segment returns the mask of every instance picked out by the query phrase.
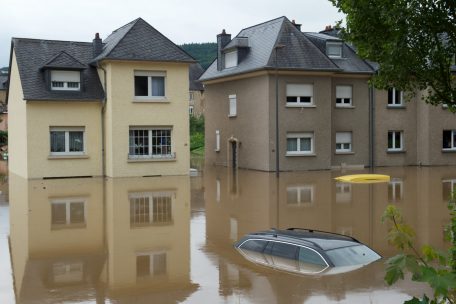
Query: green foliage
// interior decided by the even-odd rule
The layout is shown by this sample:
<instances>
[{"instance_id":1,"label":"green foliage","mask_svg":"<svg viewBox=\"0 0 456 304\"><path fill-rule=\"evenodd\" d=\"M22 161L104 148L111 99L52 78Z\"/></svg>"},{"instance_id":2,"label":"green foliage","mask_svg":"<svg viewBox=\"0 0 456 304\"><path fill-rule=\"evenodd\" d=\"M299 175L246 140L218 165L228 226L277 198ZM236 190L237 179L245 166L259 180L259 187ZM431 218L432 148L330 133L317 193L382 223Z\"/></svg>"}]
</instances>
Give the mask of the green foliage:
<instances>
[{"instance_id":1,"label":"green foliage","mask_svg":"<svg viewBox=\"0 0 456 304\"><path fill-rule=\"evenodd\" d=\"M406 224L402 217L400 210L396 207L392 205L388 205L382 217L382 222L387 222L390 226L388 233L388 242L400 250L399 254L388 259L386 263L386 270L385 281L389 286L404 278L405 273L412 273L412 281L427 283L434 291L432 300L425 294L422 299L415 298L404 303L455 303L456 299L456 273L454 269L455 262L454 255L456 244L453 231L456 229L456 204L452 199L448 205L452 217L452 221L447 229L447 234L452 245L448 252L441 252L428 245L424 245L420 251L415 248L414 241L415 234L412 228Z\"/></svg>"},{"instance_id":2,"label":"green foliage","mask_svg":"<svg viewBox=\"0 0 456 304\"><path fill-rule=\"evenodd\" d=\"M195 150L199 149L204 151L204 116L202 115L198 117L191 115L190 118L190 151L194 152Z\"/></svg>"},{"instance_id":3,"label":"green foliage","mask_svg":"<svg viewBox=\"0 0 456 304\"><path fill-rule=\"evenodd\" d=\"M182 50L183 49L198 61L204 69L207 69L212 62L213 62L217 55L217 43L188 43L181 45Z\"/></svg>"},{"instance_id":4,"label":"green foliage","mask_svg":"<svg viewBox=\"0 0 456 304\"><path fill-rule=\"evenodd\" d=\"M6 131L1 131L0 129L0 148L4 146L7 146L8 144L8 132Z\"/></svg>"},{"instance_id":5,"label":"green foliage","mask_svg":"<svg viewBox=\"0 0 456 304\"><path fill-rule=\"evenodd\" d=\"M446 103L451 111L456 112L456 74L450 72L450 66L455 64L456 34L456 1L449 0L329 0L341 11L346 14L346 29L342 29L342 34L344 38L354 44L361 57L379 63L379 72L373 79L373 84L378 88L385 89L389 87L395 87L403 91L412 92L407 94L409 98L416 94L416 90L426 90L428 94L423 94L422 100L434 105Z\"/></svg>"}]
</instances>

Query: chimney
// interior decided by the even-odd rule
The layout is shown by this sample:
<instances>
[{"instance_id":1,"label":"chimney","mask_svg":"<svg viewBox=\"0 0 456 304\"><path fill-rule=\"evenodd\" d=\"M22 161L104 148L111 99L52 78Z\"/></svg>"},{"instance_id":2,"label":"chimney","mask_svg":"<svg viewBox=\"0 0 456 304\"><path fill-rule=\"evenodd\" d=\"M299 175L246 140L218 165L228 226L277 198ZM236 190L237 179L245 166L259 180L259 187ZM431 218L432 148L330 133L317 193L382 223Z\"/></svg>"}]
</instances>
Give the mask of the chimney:
<instances>
[{"instance_id":1,"label":"chimney","mask_svg":"<svg viewBox=\"0 0 456 304\"><path fill-rule=\"evenodd\" d=\"M301 30L301 25L303 24L297 24L293 18L292 23L300 32Z\"/></svg>"},{"instance_id":2,"label":"chimney","mask_svg":"<svg viewBox=\"0 0 456 304\"><path fill-rule=\"evenodd\" d=\"M231 34L226 34L225 29L223 29L222 33L217 35L217 70L219 71L223 70L224 64L224 59L222 55L222 51L225 46L231 41Z\"/></svg>"},{"instance_id":3,"label":"chimney","mask_svg":"<svg viewBox=\"0 0 456 304\"><path fill-rule=\"evenodd\" d=\"M332 26L330 25L328 25L326 26L324 31L331 31L332 30Z\"/></svg>"},{"instance_id":4,"label":"chimney","mask_svg":"<svg viewBox=\"0 0 456 304\"><path fill-rule=\"evenodd\" d=\"M96 32L95 37L93 40L93 56L94 58L98 56L102 51L103 50L103 46L102 41L99 35L99 33L97 33Z\"/></svg>"}]
</instances>

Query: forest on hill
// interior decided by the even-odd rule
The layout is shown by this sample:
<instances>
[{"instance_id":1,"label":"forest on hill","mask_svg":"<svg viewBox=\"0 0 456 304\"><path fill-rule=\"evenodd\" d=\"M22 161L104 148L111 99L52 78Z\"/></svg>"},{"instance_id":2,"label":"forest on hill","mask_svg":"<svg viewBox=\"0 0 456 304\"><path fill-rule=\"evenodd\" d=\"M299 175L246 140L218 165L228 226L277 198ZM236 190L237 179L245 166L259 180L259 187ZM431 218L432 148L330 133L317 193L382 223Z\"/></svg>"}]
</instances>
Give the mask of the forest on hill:
<instances>
[{"instance_id":1,"label":"forest on hill","mask_svg":"<svg viewBox=\"0 0 456 304\"><path fill-rule=\"evenodd\" d=\"M207 69L212 62L213 62L217 55L217 43L186 43L179 46L183 49L198 61L204 69Z\"/></svg>"}]
</instances>

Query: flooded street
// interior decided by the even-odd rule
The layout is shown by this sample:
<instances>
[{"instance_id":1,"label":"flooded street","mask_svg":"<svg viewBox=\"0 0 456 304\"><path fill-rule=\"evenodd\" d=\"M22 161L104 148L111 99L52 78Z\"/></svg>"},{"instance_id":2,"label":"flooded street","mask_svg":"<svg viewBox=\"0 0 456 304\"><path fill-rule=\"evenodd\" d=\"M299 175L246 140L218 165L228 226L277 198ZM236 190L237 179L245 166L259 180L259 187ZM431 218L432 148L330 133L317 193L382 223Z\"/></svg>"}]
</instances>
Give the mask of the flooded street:
<instances>
[{"instance_id":1,"label":"flooded street","mask_svg":"<svg viewBox=\"0 0 456 304\"><path fill-rule=\"evenodd\" d=\"M274 227L279 228L299 227L316 229L353 236L385 257L394 255L395 251L386 241L387 227L380 222L387 203L393 203L401 209L407 222L416 229L418 245L429 244L442 249L449 245L444 239L443 227L448 223L447 197L456 184L456 167L413 167L379 168L375 172L392 176L391 183L371 184L347 184L335 182L333 177L368 171L318 171L281 174L278 180L273 173L242 170L235 173L225 167L207 167L193 177L181 176L107 179L97 178L40 180L27 180L9 175L9 206L4 202L0 203L0 250L2 278L0 285L0 303L12 303L15 295L17 303L302 303L400 303L414 295L421 296L426 287L406 280L389 288L383 283L385 258L357 270L343 274L303 276L256 265L244 258L232 245L245 234ZM5 186L1 196L8 200ZM9 211L10 226L5 225Z\"/></svg>"}]
</instances>

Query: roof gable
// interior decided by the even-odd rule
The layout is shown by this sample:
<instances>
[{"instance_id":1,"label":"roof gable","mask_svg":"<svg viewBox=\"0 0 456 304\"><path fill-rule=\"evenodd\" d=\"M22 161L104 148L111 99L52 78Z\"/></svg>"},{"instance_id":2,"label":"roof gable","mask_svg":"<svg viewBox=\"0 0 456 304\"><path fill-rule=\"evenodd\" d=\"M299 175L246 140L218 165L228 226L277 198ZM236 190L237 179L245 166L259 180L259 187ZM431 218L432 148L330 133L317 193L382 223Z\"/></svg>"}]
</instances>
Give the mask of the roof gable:
<instances>
[{"instance_id":1,"label":"roof gable","mask_svg":"<svg viewBox=\"0 0 456 304\"><path fill-rule=\"evenodd\" d=\"M126 25L115 31L104 41L105 43L102 53L93 60L98 61L103 59L124 60L162 61L196 62L193 58L140 17Z\"/></svg>"},{"instance_id":2,"label":"roof gable","mask_svg":"<svg viewBox=\"0 0 456 304\"><path fill-rule=\"evenodd\" d=\"M61 51L61 52L54 56L47 62L44 64L42 68L47 69L47 68L64 69L85 69L87 66L83 64L78 60L64 51Z\"/></svg>"}]
</instances>

